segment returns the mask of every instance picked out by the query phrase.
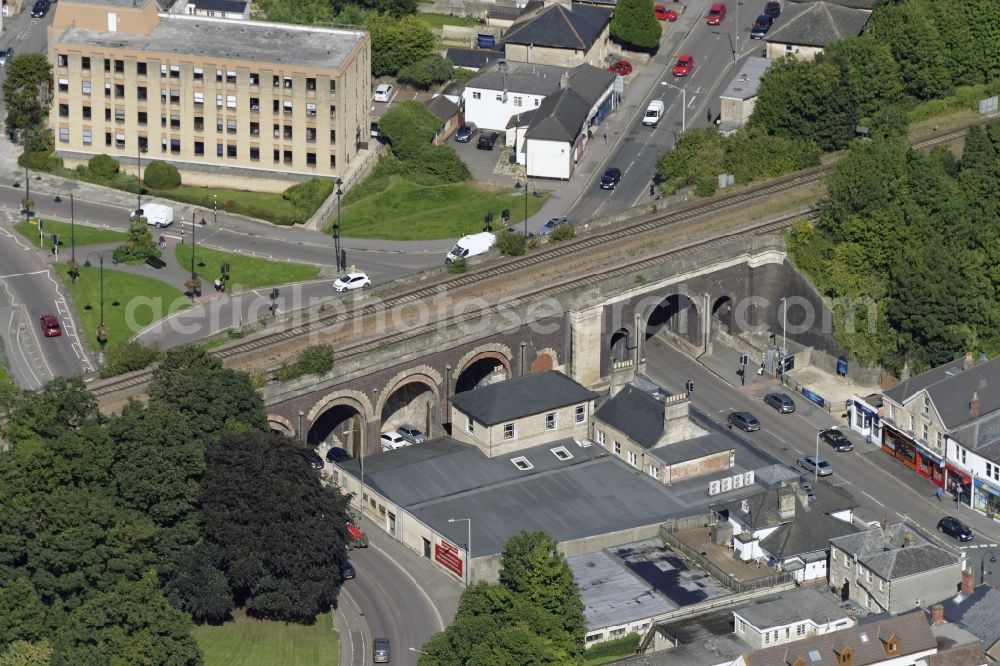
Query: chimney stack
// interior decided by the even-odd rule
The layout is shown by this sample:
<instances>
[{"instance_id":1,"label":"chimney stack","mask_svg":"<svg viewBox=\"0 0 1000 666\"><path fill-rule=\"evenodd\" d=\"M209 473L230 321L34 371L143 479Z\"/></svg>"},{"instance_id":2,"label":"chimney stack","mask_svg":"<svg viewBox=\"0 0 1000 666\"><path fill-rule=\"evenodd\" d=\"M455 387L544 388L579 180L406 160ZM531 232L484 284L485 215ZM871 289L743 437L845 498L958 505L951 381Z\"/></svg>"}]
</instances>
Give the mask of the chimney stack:
<instances>
[{"instance_id":1,"label":"chimney stack","mask_svg":"<svg viewBox=\"0 0 1000 666\"><path fill-rule=\"evenodd\" d=\"M569 73L565 70L560 76L560 90L568 88L569 77Z\"/></svg>"},{"instance_id":2,"label":"chimney stack","mask_svg":"<svg viewBox=\"0 0 1000 666\"><path fill-rule=\"evenodd\" d=\"M969 568L963 569L960 590L963 595L972 595L974 588L974 576L972 568L970 566Z\"/></svg>"},{"instance_id":3,"label":"chimney stack","mask_svg":"<svg viewBox=\"0 0 1000 666\"><path fill-rule=\"evenodd\" d=\"M940 604L936 604L931 607L932 615L932 625L937 626L944 624L944 606Z\"/></svg>"},{"instance_id":4,"label":"chimney stack","mask_svg":"<svg viewBox=\"0 0 1000 666\"><path fill-rule=\"evenodd\" d=\"M972 418L978 418L980 415L980 400L978 395L978 391L973 391L969 404L969 410Z\"/></svg>"},{"instance_id":5,"label":"chimney stack","mask_svg":"<svg viewBox=\"0 0 1000 666\"><path fill-rule=\"evenodd\" d=\"M778 502L779 518L782 520L790 520L794 518L796 506L795 490L790 487L784 486L778 489Z\"/></svg>"}]
</instances>

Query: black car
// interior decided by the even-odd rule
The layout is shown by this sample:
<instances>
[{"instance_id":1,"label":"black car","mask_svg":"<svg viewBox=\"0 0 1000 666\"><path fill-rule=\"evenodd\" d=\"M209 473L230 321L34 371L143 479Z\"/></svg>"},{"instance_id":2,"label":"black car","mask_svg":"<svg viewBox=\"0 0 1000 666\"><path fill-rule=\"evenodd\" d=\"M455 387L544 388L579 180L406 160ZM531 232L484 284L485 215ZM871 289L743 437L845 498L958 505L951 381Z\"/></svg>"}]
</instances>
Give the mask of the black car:
<instances>
[{"instance_id":1,"label":"black car","mask_svg":"<svg viewBox=\"0 0 1000 666\"><path fill-rule=\"evenodd\" d=\"M766 395L764 398L764 402L780 413L791 413L795 412L795 404L791 397L783 393L772 393Z\"/></svg>"},{"instance_id":2,"label":"black car","mask_svg":"<svg viewBox=\"0 0 1000 666\"><path fill-rule=\"evenodd\" d=\"M353 566L349 561L345 561L340 568L343 580L347 580L355 578L356 574L355 570Z\"/></svg>"},{"instance_id":3,"label":"black car","mask_svg":"<svg viewBox=\"0 0 1000 666\"><path fill-rule=\"evenodd\" d=\"M621 181L622 174L620 169L616 168L608 168L603 175L600 182L601 189L611 190L615 189L616 185Z\"/></svg>"},{"instance_id":4,"label":"black car","mask_svg":"<svg viewBox=\"0 0 1000 666\"><path fill-rule=\"evenodd\" d=\"M492 131L482 133L480 136L477 143L477 149L484 150L493 150L499 136L497 132Z\"/></svg>"},{"instance_id":5,"label":"black car","mask_svg":"<svg viewBox=\"0 0 1000 666\"><path fill-rule=\"evenodd\" d=\"M766 3L763 13L768 16L772 19L775 19L779 17L781 13L781 5L779 1L775 0L772 0Z\"/></svg>"},{"instance_id":6,"label":"black car","mask_svg":"<svg viewBox=\"0 0 1000 666\"><path fill-rule=\"evenodd\" d=\"M50 8L50 4L49 0L37 0L34 5L31 12L31 17L36 18L44 17Z\"/></svg>"},{"instance_id":7,"label":"black car","mask_svg":"<svg viewBox=\"0 0 1000 666\"><path fill-rule=\"evenodd\" d=\"M470 123L465 123L458 128L455 135L455 141L462 143L468 143L475 133L476 129L475 125Z\"/></svg>"},{"instance_id":8,"label":"black car","mask_svg":"<svg viewBox=\"0 0 1000 666\"><path fill-rule=\"evenodd\" d=\"M390 640L383 638L375 638L373 641L373 663L389 663L390 659Z\"/></svg>"},{"instance_id":9,"label":"black car","mask_svg":"<svg viewBox=\"0 0 1000 666\"><path fill-rule=\"evenodd\" d=\"M0 48L0 66L5 66L7 62L13 58L14 51L12 47L9 46L4 48Z\"/></svg>"},{"instance_id":10,"label":"black car","mask_svg":"<svg viewBox=\"0 0 1000 666\"><path fill-rule=\"evenodd\" d=\"M839 429L829 429L820 432L820 438L831 446L838 452L849 452L853 450L853 445Z\"/></svg>"},{"instance_id":11,"label":"black car","mask_svg":"<svg viewBox=\"0 0 1000 666\"><path fill-rule=\"evenodd\" d=\"M760 429L760 422L753 415L748 412L731 412L727 418L727 422L732 426L734 426L746 432L752 432Z\"/></svg>"},{"instance_id":12,"label":"black car","mask_svg":"<svg viewBox=\"0 0 1000 666\"><path fill-rule=\"evenodd\" d=\"M940 520L937 526L938 531L946 534L961 542L971 541L973 538L973 532L968 526L957 518L950 516L946 516Z\"/></svg>"},{"instance_id":13,"label":"black car","mask_svg":"<svg viewBox=\"0 0 1000 666\"><path fill-rule=\"evenodd\" d=\"M311 451L307 453L307 457L311 468L317 470L322 469L324 465L324 461L319 455Z\"/></svg>"},{"instance_id":14,"label":"black car","mask_svg":"<svg viewBox=\"0 0 1000 666\"><path fill-rule=\"evenodd\" d=\"M758 16L751 30L750 35L751 39L763 39L773 24L774 19L770 16L766 14Z\"/></svg>"},{"instance_id":15,"label":"black car","mask_svg":"<svg viewBox=\"0 0 1000 666\"><path fill-rule=\"evenodd\" d=\"M326 454L326 459L330 462L337 463L346 461L352 459L352 456L344 449L337 447L331 447Z\"/></svg>"}]
</instances>

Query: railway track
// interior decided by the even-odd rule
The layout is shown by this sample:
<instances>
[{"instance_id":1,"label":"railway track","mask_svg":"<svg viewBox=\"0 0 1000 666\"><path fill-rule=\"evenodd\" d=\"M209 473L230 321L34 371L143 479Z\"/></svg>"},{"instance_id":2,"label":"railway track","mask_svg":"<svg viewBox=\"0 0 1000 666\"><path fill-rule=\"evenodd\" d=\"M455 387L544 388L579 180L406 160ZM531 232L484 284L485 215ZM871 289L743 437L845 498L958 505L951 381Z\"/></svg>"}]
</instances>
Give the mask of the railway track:
<instances>
[{"instance_id":1,"label":"railway track","mask_svg":"<svg viewBox=\"0 0 1000 666\"><path fill-rule=\"evenodd\" d=\"M694 219L748 205L776 195L783 194L818 183L836 162L831 162L703 202L695 202L674 210L643 215L621 225L548 247L525 256L500 262L468 274L445 277L426 285L405 289L373 303L360 302L345 313L348 318L365 317L439 294L442 288L457 288L489 282L610 243L625 240L655 231L668 231ZM737 230L725 232L590 276L590 281L613 278L661 262L666 257L682 255L736 236L760 234L785 228L794 220L816 216L816 209L810 209L777 219L749 225ZM345 312L321 313L299 326L263 334L245 342L225 347L214 353L222 359L233 358L256 352L318 332L344 319ZM452 325L502 309L514 308L544 293L550 295L563 293L574 288L579 283L574 279L558 285L548 283L541 289L470 314L449 317L445 323ZM377 339L339 347L334 359L374 350L421 333L424 328L441 326L443 322L435 321L422 327L381 336ZM151 370L139 372L93 386L91 390L97 397L140 388L148 384L152 376ZM963 138L967 127L915 140L913 148L926 149Z\"/></svg>"}]
</instances>

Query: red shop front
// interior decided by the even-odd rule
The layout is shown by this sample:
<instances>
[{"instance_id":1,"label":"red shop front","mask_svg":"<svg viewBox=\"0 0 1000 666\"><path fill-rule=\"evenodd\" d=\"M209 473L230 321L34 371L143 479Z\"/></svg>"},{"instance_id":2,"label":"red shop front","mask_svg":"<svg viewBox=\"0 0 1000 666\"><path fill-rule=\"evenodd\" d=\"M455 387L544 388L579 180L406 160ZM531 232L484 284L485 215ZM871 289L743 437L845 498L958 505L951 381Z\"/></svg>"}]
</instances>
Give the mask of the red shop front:
<instances>
[{"instance_id":1,"label":"red shop front","mask_svg":"<svg viewBox=\"0 0 1000 666\"><path fill-rule=\"evenodd\" d=\"M907 435L884 423L882 448L885 452L901 461L904 465L913 470L919 475L933 481L936 485L943 486L945 481L945 472L944 461L939 457L923 448Z\"/></svg>"}]
</instances>

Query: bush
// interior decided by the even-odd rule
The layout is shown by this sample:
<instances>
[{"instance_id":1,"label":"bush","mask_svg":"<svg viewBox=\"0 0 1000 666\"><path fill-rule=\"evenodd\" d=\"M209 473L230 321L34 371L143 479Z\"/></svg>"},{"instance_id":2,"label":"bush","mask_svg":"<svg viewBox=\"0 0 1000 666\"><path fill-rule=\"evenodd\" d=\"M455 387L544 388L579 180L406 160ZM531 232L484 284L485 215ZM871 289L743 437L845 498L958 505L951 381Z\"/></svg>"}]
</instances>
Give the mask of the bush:
<instances>
[{"instance_id":1,"label":"bush","mask_svg":"<svg viewBox=\"0 0 1000 666\"><path fill-rule=\"evenodd\" d=\"M53 166L61 166L62 162L60 158L54 158L52 151L40 151L38 152L27 152L22 154L18 159L18 164L23 167L26 167L32 170L47 171Z\"/></svg>"},{"instance_id":2,"label":"bush","mask_svg":"<svg viewBox=\"0 0 1000 666\"><path fill-rule=\"evenodd\" d=\"M100 371L100 378L106 378L146 368L162 359L163 354L157 345L146 346L136 341L126 343L126 344L108 349L105 356L105 364Z\"/></svg>"},{"instance_id":3,"label":"bush","mask_svg":"<svg viewBox=\"0 0 1000 666\"><path fill-rule=\"evenodd\" d=\"M414 160L414 168L418 169L425 174L433 177L433 184L468 181L471 177L468 168L452 147L443 145L428 145Z\"/></svg>"},{"instance_id":4,"label":"bush","mask_svg":"<svg viewBox=\"0 0 1000 666\"><path fill-rule=\"evenodd\" d=\"M527 250L527 242L524 236L518 233L514 233L504 230L497 235L497 247L502 254L508 256L521 256L525 254Z\"/></svg>"},{"instance_id":5,"label":"bush","mask_svg":"<svg viewBox=\"0 0 1000 666\"><path fill-rule=\"evenodd\" d=\"M575 238L576 233L575 228L572 224L559 224L549 235L549 240L556 242Z\"/></svg>"},{"instance_id":6,"label":"bush","mask_svg":"<svg viewBox=\"0 0 1000 666\"><path fill-rule=\"evenodd\" d=\"M143 181L152 188L157 189L171 189L181 185L181 177L178 170L172 165L162 161L157 160L150 163L145 169L143 173Z\"/></svg>"},{"instance_id":7,"label":"bush","mask_svg":"<svg viewBox=\"0 0 1000 666\"><path fill-rule=\"evenodd\" d=\"M132 217L129 227L128 238L124 244L115 249L113 256L116 261L132 264L143 262L150 257L159 257L161 252L154 241L145 217Z\"/></svg>"},{"instance_id":8,"label":"bush","mask_svg":"<svg viewBox=\"0 0 1000 666\"><path fill-rule=\"evenodd\" d=\"M310 215L318 209L334 190L334 181L327 179L313 178L305 182L294 185L286 189L281 196L287 201L297 208L307 211Z\"/></svg>"},{"instance_id":9,"label":"bush","mask_svg":"<svg viewBox=\"0 0 1000 666\"><path fill-rule=\"evenodd\" d=\"M332 348L328 345L315 345L307 348L303 351L295 362L282 365L276 373L276 379L282 382L289 381L308 374L322 375L330 371L333 366Z\"/></svg>"},{"instance_id":10,"label":"bush","mask_svg":"<svg viewBox=\"0 0 1000 666\"><path fill-rule=\"evenodd\" d=\"M448 273L453 274L464 274L467 270L467 263L465 259L458 259L448 265Z\"/></svg>"},{"instance_id":11,"label":"bush","mask_svg":"<svg viewBox=\"0 0 1000 666\"><path fill-rule=\"evenodd\" d=\"M602 642L586 649L584 653L584 660L591 662L606 658L623 657L634 654L638 646L641 636L637 633L632 633L622 637Z\"/></svg>"},{"instance_id":12,"label":"bush","mask_svg":"<svg viewBox=\"0 0 1000 666\"><path fill-rule=\"evenodd\" d=\"M103 154L92 157L88 162L87 171L88 176L99 181L106 181L115 177L120 172L120 165L110 156Z\"/></svg>"}]
</instances>

